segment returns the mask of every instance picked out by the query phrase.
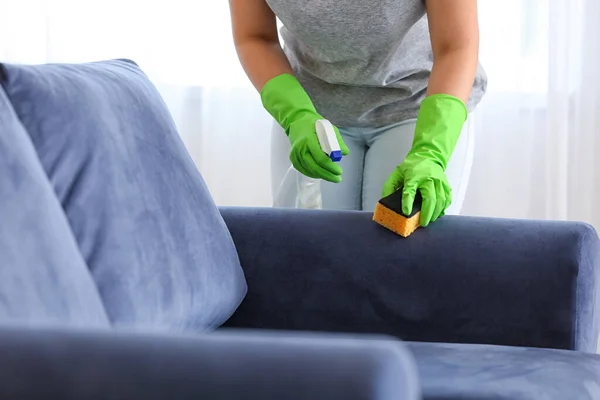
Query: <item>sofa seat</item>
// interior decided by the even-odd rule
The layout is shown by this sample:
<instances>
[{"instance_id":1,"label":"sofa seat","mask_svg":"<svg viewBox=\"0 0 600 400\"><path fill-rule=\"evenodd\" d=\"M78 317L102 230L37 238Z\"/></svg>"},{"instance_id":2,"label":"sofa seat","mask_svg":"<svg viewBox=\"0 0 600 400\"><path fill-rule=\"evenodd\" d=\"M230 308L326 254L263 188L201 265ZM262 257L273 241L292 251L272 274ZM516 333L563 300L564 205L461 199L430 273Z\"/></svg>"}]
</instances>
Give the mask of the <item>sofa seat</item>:
<instances>
[{"instance_id":1,"label":"sofa seat","mask_svg":"<svg viewBox=\"0 0 600 400\"><path fill-rule=\"evenodd\" d=\"M593 400L600 399L600 356L597 355L561 350L483 345L420 343L408 343L418 367L420 380L424 400L492 400Z\"/></svg>"}]
</instances>

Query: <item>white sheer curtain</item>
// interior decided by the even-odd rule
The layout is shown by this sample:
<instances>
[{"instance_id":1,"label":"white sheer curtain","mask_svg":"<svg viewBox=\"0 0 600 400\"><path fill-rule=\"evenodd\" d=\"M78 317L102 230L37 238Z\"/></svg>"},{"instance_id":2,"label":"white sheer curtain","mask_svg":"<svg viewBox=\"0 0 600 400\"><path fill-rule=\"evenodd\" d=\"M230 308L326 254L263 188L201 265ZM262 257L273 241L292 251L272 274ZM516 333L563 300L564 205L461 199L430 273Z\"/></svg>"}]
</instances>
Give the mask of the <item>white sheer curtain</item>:
<instances>
[{"instance_id":1,"label":"white sheer curtain","mask_svg":"<svg viewBox=\"0 0 600 400\"><path fill-rule=\"evenodd\" d=\"M464 214L521 218L574 219L590 222L600 229L600 114L600 4L597 0L507 0L497 2L479 1L481 36L481 60L489 76L489 91L477 113L476 158L464 209ZM224 205L270 206L271 202L270 169L270 120L240 67L232 44L227 1L57 0L0 0L0 61L29 63L86 61L122 57L134 59L149 74L163 95L179 127L183 138L218 203Z\"/></svg>"},{"instance_id":2,"label":"white sheer curtain","mask_svg":"<svg viewBox=\"0 0 600 400\"><path fill-rule=\"evenodd\" d=\"M479 2L482 43L481 58L490 76L489 92L477 114L478 140L472 181L463 212L470 214L525 218L572 219L587 221L600 228L600 176L600 119L600 3L596 0L514 0L499 2Z\"/></svg>"}]
</instances>

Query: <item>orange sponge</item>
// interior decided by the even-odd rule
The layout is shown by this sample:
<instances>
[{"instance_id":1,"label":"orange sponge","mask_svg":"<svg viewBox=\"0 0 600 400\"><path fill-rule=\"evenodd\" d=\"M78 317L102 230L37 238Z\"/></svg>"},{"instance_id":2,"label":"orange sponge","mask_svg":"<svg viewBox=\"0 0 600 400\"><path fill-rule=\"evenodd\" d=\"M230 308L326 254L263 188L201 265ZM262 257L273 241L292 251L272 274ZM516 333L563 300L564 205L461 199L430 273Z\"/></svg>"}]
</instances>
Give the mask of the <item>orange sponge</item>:
<instances>
[{"instance_id":1,"label":"orange sponge","mask_svg":"<svg viewBox=\"0 0 600 400\"><path fill-rule=\"evenodd\" d=\"M381 199L376 206L373 217L373 221L403 237L407 237L413 233L419 226L422 198L419 192L416 193L412 212L408 215L402 214L402 189L399 189L390 195Z\"/></svg>"}]
</instances>

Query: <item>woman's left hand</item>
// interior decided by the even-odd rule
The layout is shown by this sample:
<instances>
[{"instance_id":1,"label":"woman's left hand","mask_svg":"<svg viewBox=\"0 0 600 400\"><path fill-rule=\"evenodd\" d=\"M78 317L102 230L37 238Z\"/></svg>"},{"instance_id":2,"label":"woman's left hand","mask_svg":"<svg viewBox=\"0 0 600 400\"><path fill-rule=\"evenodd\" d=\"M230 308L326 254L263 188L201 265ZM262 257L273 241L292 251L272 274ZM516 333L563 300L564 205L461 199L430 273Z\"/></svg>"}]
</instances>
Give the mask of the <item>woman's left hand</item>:
<instances>
[{"instance_id":1,"label":"woman's left hand","mask_svg":"<svg viewBox=\"0 0 600 400\"><path fill-rule=\"evenodd\" d=\"M402 212L407 215L411 214L415 197L418 190L423 198L421 209L420 225L425 226L441 217L452 202L451 189L446 176L445 170L461 132L467 116L467 110L465 104L458 98L445 94L435 94L425 98L421 104L415 130L415 134L412 147L405 159L391 174L384 185L382 192L383 198L401 188L403 192L402 199Z\"/></svg>"},{"instance_id":2,"label":"woman's left hand","mask_svg":"<svg viewBox=\"0 0 600 400\"><path fill-rule=\"evenodd\" d=\"M397 167L388 178L383 188L383 197L391 194L399 188L403 188L402 197L402 212L406 215L410 215L413 208L413 204L418 190L419 190L423 200L421 206L420 225L426 227L430 222L434 222L440 217L444 215L444 211L449 207L452 201L451 188L447 180L446 174L441 166L434 160L427 157L414 153L408 155L404 162Z\"/></svg>"}]
</instances>

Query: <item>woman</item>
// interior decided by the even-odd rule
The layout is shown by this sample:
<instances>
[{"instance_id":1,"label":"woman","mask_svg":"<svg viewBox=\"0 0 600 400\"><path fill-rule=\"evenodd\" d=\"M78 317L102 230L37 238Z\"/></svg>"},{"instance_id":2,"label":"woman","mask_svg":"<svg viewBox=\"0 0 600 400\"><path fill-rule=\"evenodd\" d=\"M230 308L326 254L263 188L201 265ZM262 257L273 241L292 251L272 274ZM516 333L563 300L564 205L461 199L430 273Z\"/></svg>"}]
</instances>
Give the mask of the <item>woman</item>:
<instances>
[{"instance_id":1,"label":"woman","mask_svg":"<svg viewBox=\"0 0 600 400\"><path fill-rule=\"evenodd\" d=\"M306 176L323 179L323 207L333 209L373 210L378 200L401 188L403 212L410 213L417 191L422 197L421 225L426 226L447 212L458 213L465 193L472 159L473 137L469 115L484 95L487 79L478 61L479 38L476 0L230 0L234 41L243 68L260 94L264 106L277 122L279 132L275 135L273 168L283 174L286 168L281 164L281 141L288 141L289 159L295 168ZM340 164L332 162L319 148L314 123L321 118L329 119L335 127L344 157ZM286 50L281 47L277 31L276 16L283 24L282 35Z\"/></svg>"}]
</instances>

